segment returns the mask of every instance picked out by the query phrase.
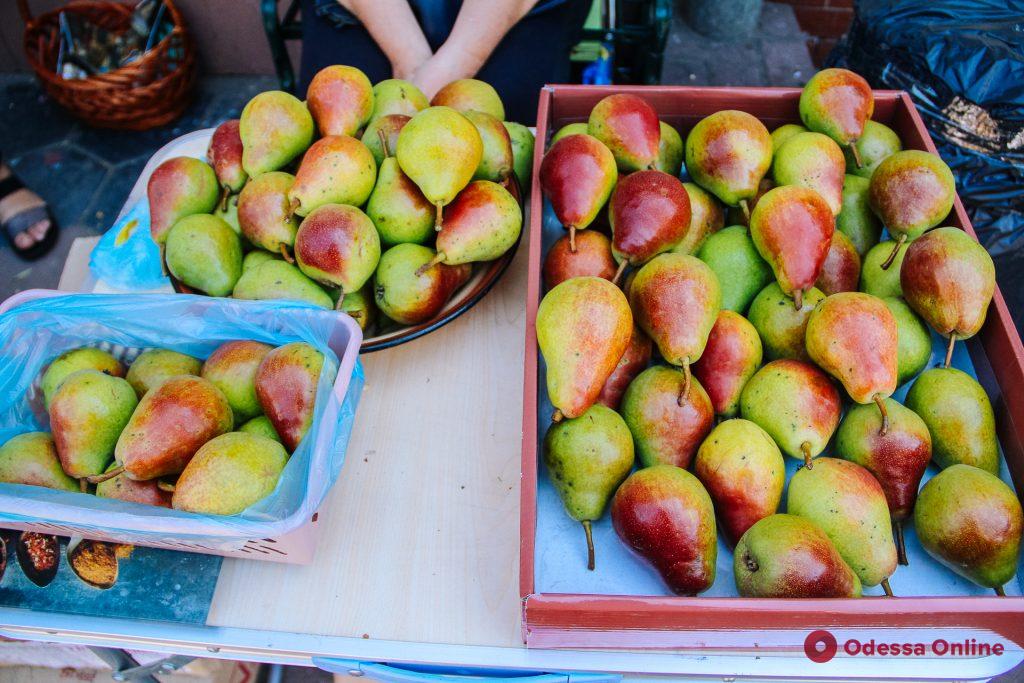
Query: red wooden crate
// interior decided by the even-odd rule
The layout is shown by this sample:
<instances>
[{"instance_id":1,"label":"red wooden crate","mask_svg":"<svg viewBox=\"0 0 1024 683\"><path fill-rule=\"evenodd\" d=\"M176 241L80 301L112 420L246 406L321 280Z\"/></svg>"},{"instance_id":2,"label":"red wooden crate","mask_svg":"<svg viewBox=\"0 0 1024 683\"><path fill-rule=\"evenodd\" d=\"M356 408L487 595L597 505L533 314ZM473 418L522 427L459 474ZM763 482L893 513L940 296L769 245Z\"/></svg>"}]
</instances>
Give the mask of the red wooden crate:
<instances>
[{"instance_id":1,"label":"red wooden crate","mask_svg":"<svg viewBox=\"0 0 1024 683\"><path fill-rule=\"evenodd\" d=\"M538 467L538 350L534 323L541 293L543 197L537 190L531 196L525 363L521 501L520 594L523 601L523 635L528 647L668 648L749 646L766 640L764 631L896 627L914 629L942 627L988 629L1024 646L1024 597L940 597L833 599L765 599L536 593L534 573ZM699 119L722 109L739 109L758 117L770 129L785 123L798 123L799 88L732 88L657 86L545 86L540 96L533 174L534 187L539 188L538 175L548 133L568 123L587 120L590 110L601 98L618 91L641 95L657 110L659 117L679 129L684 136ZM980 379L992 399L1000 441L1017 492L1024 490L1024 348L998 288L984 328L967 344ZM874 119L895 128L906 148L937 151L907 92L876 90ZM945 224L955 225L975 235L959 198ZM726 637L725 632L759 634L757 638Z\"/></svg>"}]
</instances>

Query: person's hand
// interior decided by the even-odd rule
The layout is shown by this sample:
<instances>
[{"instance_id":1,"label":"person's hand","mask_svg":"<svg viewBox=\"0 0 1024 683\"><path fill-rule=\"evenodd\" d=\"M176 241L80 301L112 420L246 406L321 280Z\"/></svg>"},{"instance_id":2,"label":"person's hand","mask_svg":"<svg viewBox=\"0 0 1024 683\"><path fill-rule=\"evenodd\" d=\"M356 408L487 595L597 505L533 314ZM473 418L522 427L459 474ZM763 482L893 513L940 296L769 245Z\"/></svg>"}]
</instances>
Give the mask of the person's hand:
<instances>
[{"instance_id":1,"label":"person's hand","mask_svg":"<svg viewBox=\"0 0 1024 683\"><path fill-rule=\"evenodd\" d=\"M475 60L471 58L463 51L448 49L446 44L420 66L413 74L411 80L423 93L430 101L442 87L453 81L474 76L477 69Z\"/></svg>"}]
</instances>

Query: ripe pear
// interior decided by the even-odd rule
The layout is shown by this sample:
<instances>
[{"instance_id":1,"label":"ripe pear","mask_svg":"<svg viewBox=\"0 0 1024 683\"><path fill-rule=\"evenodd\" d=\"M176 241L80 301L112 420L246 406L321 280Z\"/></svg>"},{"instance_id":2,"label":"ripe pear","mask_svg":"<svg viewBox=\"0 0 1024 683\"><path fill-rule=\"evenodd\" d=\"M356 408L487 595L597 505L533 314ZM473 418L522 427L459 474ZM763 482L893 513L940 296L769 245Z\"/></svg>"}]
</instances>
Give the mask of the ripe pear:
<instances>
[{"instance_id":1,"label":"ripe pear","mask_svg":"<svg viewBox=\"0 0 1024 683\"><path fill-rule=\"evenodd\" d=\"M255 341L231 341L220 345L203 363L201 376L214 384L227 398L237 426L263 413L255 391L255 377L257 368L265 356L273 347L267 344Z\"/></svg>"},{"instance_id":2,"label":"ripe pear","mask_svg":"<svg viewBox=\"0 0 1024 683\"><path fill-rule=\"evenodd\" d=\"M694 464L694 473L704 486L715 503L722 532L729 544L735 546L741 537L758 521L775 513L781 501L785 480L785 463L780 450L768 434L753 422L742 419L728 419L716 426L700 446Z\"/></svg>"},{"instance_id":3,"label":"ripe pear","mask_svg":"<svg viewBox=\"0 0 1024 683\"><path fill-rule=\"evenodd\" d=\"M391 114L374 119L366 128L360 140L372 154L377 167L382 171L382 166L385 159L392 155L397 145L397 140L401 130L412 117L398 114Z\"/></svg>"},{"instance_id":4,"label":"ripe pear","mask_svg":"<svg viewBox=\"0 0 1024 683\"><path fill-rule=\"evenodd\" d=\"M392 148L385 142L385 157L381 162L376 184L367 202L366 213L377 229L382 243L387 246L403 243L423 244L429 241L434 234L434 208L416 185L403 172L394 157L387 156Z\"/></svg>"},{"instance_id":5,"label":"ripe pear","mask_svg":"<svg viewBox=\"0 0 1024 683\"><path fill-rule=\"evenodd\" d=\"M725 224L725 213L722 206L714 196L699 186L691 182L683 183L689 196L691 209L691 215L690 226L684 238L673 247L671 251L684 254L695 254L703 244L707 237L723 228Z\"/></svg>"},{"instance_id":6,"label":"ripe pear","mask_svg":"<svg viewBox=\"0 0 1024 683\"><path fill-rule=\"evenodd\" d=\"M795 310L790 300L776 282L770 282L755 298L748 309L748 318L757 331L761 340L767 360L788 359L810 361L806 350L805 337L807 322L811 312L825 297L821 291L813 287L805 293L800 310Z\"/></svg>"},{"instance_id":7,"label":"ripe pear","mask_svg":"<svg viewBox=\"0 0 1024 683\"><path fill-rule=\"evenodd\" d=\"M612 251L620 266L614 282L618 282L627 265L640 266L659 254L669 250L685 237L690 225L691 213L689 196L679 178L657 170L645 170L630 174L617 183L609 201L609 220L612 231Z\"/></svg>"},{"instance_id":8,"label":"ripe pear","mask_svg":"<svg viewBox=\"0 0 1024 683\"><path fill-rule=\"evenodd\" d=\"M811 460L823 451L839 423L841 404L839 393L826 374L810 363L788 359L768 362L748 380L741 393L740 408L742 417L755 423L767 432L786 455L803 461L807 469L811 467Z\"/></svg>"},{"instance_id":9,"label":"ripe pear","mask_svg":"<svg viewBox=\"0 0 1024 683\"><path fill-rule=\"evenodd\" d=\"M543 458L550 477L567 513L572 519L581 522L585 531L588 551L588 569L593 570L595 566L591 524L602 516L613 494L632 469L634 461L634 448L631 435L624 421L615 411L596 403L579 417L550 425L543 441Z\"/></svg>"},{"instance_id":10,"label":"ripe pear","mask_svg":"<svg viewBox=\"0 0 1024 683\"><path fill-rule=\"evenodd\" d=\"M580 277L568 280L551 289L543 298L538 308L535 322L539 348L546 364L546 380L548 396L556 410L552 420L580 417L597 399L605 383L629 344L633 323L633 316L625 296L620 289L607 280L594 277Z\"/></svg>"},{"instance_id":11,"label":"ripe pear","mask_svg":"<svg viewBox=\"0 0 1024 683\"><path fill-rule=\"evenodd\" d=\"M772 130L770 134L772 145L772 149L773 155L787 141L794 136L800 133L808 132L808 129L799 124L784 124Z\"/></svg>"},{"instance_id":12,"label":"ripe pear","mask_svg":"<svg viewBox=\"0 0 1024 683\"><path fill-rule=\"evenodd\" d=\"M314 138L314 120L305 104L292 95L282 91L266 91L255 96L244 107L240 117L239 131L243 146L242 164L245 171L252 178L268 172L279 170L307 150Z\"/></svg>"},{"instance_id":13,"label":"ripe pear","mask_svg":"<svg viewBox=\"0 0 1024 683\"><path fill-rule=\"evenodd\" d=\"M721 285L722 293L722 308L742 314L746 312L757 295L762 289L774 280L771 268L759 254L746 228L739 225L735 225L710 234L696 253L697 257L708 265L715 273Z\"/></svg>"},{"instance_id":14,"label":"ripe pear","mask_svg":"<svg viewBox=\"0 0 1024 683\"><path fill-rule=\"evenodd\" d=\"M586 230L576 235L575 242L576 252L571 251L570 239L568 235L562 236L551 246L544 261L543 270L544 283L549 290L560 283L573 277L590 276L600 277L612 281L617 271L617 265L612 254L611 241L603 234L594 230Z\"/></svg>"},{"instance_id":15,"label":"ripe pear","mask_svg":"<svg viewBox=\"0 0 1024 683\"><path fill-rule=\"evenodd\" d=\"M239 432L254 434L275 440L281 443L281 439L274 428L268 417L264 415L260 415L243 424L238 429Z\"/></svg>"},{"instance_id":16,"label":"ripe pear","mask_svg":"<svg viewBox=\"0 0 1024 683\"><path fill-rule=\"evenodd\" d=\"M239 131L240 120L236 119L230 119L220 124L215 130L211 138L207 151L207 160L214 171L222 190L222 197L221 206L223 209L228 194L239 193L249 177L242 165L243 147Z\"/></svg>"},{"instance_id":17,"label":"ripe pear","mask_svg":"<svg viewBox=\"0 0 1024 683\"><path fill-rule=\"evenodd\" d=\"M300 270L307 276L322 284L341 288L345 294L359 290L374 273L381 255L379 235L371 220L360 210L352 206L340 204L327 204L314 209L302 222L295 238L295 257Z\"/></svg>"},{"instance_id":18,"label":"ripe pear","mask_svg":"<svg viewBox=\"0 0 1024 683\"><path fill-rule=\"evenodd\" d=\"M612 372L606 381L598 398L598 403L602 404L613 410L618 410L625 392L636 376L648 367L652 354L653 344L649 337L634 324L629 344Z\"/></svg>"},{"instance_id":19,"label":"ripe pear","mask_svg":"<svg viewBox=\"0 0 1024 683\"><path fill-rule=\"evenodd\" d=\"M680 174L684 152L682 139L679 132L672 126L661 120L660 125L660 137L658 158L655 163L657 169L676 177Z\"/></svg>"},{"instance_id":20,"label":"ripe pear","mask_svg":"<svg viewBox=\"0 0 1024 683\"><path fill-rule=\"evenodd\" d=\"M693 368L694 377L699 380L709 395L716 415L728 418L738 415L740 395L746 383L761 366L763 355L762 344L757 331L749 321L733 311L721 310L708 338L704 353Z\"/></svg>"},{"instance_id":21,"label":"ripe pear","mask_svg":"<svg viewBox=\"0 0 1024 683\"><path fill-rule=\"evenodd\" d=\"M319 207L329 204L340 204L358 207L365 203L373 189L377 178L377 168L372 154L363 143L353 137L343 136L330 136L322 138L313 144L303 157L287 196L292 211L299 216L306 216Z\"/></svg>"},{"instance_id":22,"label":"ripe pear","mask_svg":"<svg viewBox=\"0 0 1024 683\"><path fill-rule=\"evenodd\" d=\"M499 182L504 180L514 171L514 162L511 139L508 131L500 120L488 114L473 110L464 113L465 117L475 126L480 136L483 146L482 158L472 178Z\"/></svg>"},{"instance_id":23,"label":"ripe pear","mask_svg":"<svg viewBox=\"0 0 1024 683\"><path fill-rule=\"evenodd\" d=\"M282 258L279 254L275 254L258 249L256 249L246 254L243 258L242 265L243 273L267 261L278 260Z\"/></svg>"},{"instance_id":24,"label":"ripe pear","mask_svg":"<svg viewBox=\"0 0 1024 683\"><path fill-rule=\"evenodd\" d=\"M760 598L855 598L861 596L862 586L860 579L844 560L827 535L812 522L792 514L774 514L759 521L738 541L734 555L734 572L737 590L741 597Z\"/></svg>"},{"instance_id":25,"label":"ripe pear","mask_svg":"<svg viewBox=\"0 0 1024 683\"><path fill-rule=\"evenodd\" d=\"M671 590L678 595L695 595L709 589L714 582L717 553L716 526L712 501L697 478L685 470L671 465L658 465L639 470L628 477L619 488L612 501L611 514L614 529L624 544L654 566Z\"/></svg>"},{"instance_id":26,"label":"ripe pear","mask_svg":"<svg viewBox=\"0 0 1024 683\"><path fill-rule=\"evenodd\" d=\"M875 245L868 251L863 260L859 290L878 297L902 297L903 292L900 282L900 273L908 244L899 245L891 240L886 240ZM895 248L896 252L889 268L883 269L882 265L889 259Z\"/></svg>"},{"instance_id":27,"label":"ripe pear","mask_svg":"<svg viewBox=\"0 0 1024 683\"><path fill-rule=\"evenodd\" d=\"M292 212L288 194L295 181L294 176L283 172L270 172L250 180L243 189L238 198L238 220L242 235L255 246L274 253L281 253L288 261L292 260L288 250L293 246L299 220Z\"/></svg>"},{"instance_id":28,"label":"ripe pear","mask_svg":"<svg viewBox=\"0 0 1024 683\"><path fill-rule=\"evenodd\" d=\"M701 443L711 430L714 423L714 411L710 398L698 381L692 380L690 389L681 403L679 399L684 378L676 369L659 365L643 371L631 382L623 396L620 411L633 436L637 455L643 468L663 463L687 469Z\"/></svg>"},{"instance_id":29,"label":"ripe pear","mask_svg":"<svg viewBox=\"0 0 1024 683\"><path fill-rule=\"evenodd\" d=\"M505 115L504 106L496 90L489 84L481 80L468 78L454 81L446 85L435 94L431 101L431 106L446 106L463 113L473 110L489 114L500 121L504 121Z\"/></svg>"},{"instance_id":30,"label":"ripe pear","mask_svg":"<svg viewBox=\"0 0 1024 683\"><path fill-rule=\"evenodd\" d=\"M395 150L395 154L402 171L420 188L424 195L436 208L435 229L441 229L441 211L472 179L483 157L483 142L475 126L464 116L454 109L443 106L432 106L416 114L401 130Z\"/></svg>"},{"instance_id":31,"label":"ripe pear","mask_svg":"<svg viewBox=\"0 0 1024 683\"><path fill-rule=\"evenodd\" d=\"M306 95L308 108L322 136L352 136L367 123L374 110L374 90L368 78L360 69L351 66L333 65L322 69L311 79Z\"/></svg>"},{"instance_id":32,"label":"ripe pear","mask_svg":"<svg viewBox=\"0 0 1024 683\"><path fill-rule=\"evenodd\" d=\"M220 192L217 178L213 168L201 160L189 157L174 157L163 162L153 171L147 184L147 194L150 212L150 228L153 239L160 245L164 243L171 228L179 219L189 215L210 213L216 208Z\"/></svg>"},{"instance_id":33,"label":"ripe pear","mask_svg":"<svg viewBox=\"0 0 1024 683\"><path fill-rule=\"evenodd\" d=\"M897 134L890 128L884 124L869 119L865 123L863 133L857 141L843 150L847 160L847 172L869 180L874 171L880 163L893 154L902 150L902 144ZM860 160L860 165L857 164L854 149Z\"/></svg>"},{"instance_id":34,"label":"ripe pear","mask_svg":"<svg viewBox=\"0 0 1024 683\"><path fill-rule=\"evenodd\" d=\"M514 197L502 186L488 180L478 180L471 183L457 195L445 210L445 229L437 235L436 244L437 255L431 262L457 265L480 261L489 261L500 257L518 242L522 226L522 209ZM422 272L431 266L429 264L421 267Z\"/></svg>"},{"instance_id":35,"label":"ripe pear","mask_svg":"<svg viewBox=\"0 0 1024 683\"><path fill-rule=\"evenodd\" d=\"M874 109L874 101L871 87L863 77L847 69L829 68L818 71L807 83L801 94L799 105L801 119L810 130L825 134L842 147L849 148L857 166L862 165L855 143L862 137L867 121L871 119Z\"/></svg>"},{"instance_id":36,"label":"ripe pear","mask_svg":"<svg viewBox=\"0 0 1024 683\"><path fill-rule=\"evenodd\" d=\"M66 351L52 361L47 368L40 381L40 386L44 396L44 402L47 410L54 394L64 380L73 373L85 369L93 369L117 377L125 377L125 368L123 364L107 352L97 348L89 347L83 347Z\"/></svg>"},{"instance_id":37,"label":"ripe pear","mask_svg":"<svg viewBox=\"0 0 1024 683\"><path fill-rule=\"evenodd\" d=\"M883 300L897 322L898 350L897 354L898 376L898 385L902 385L922 372L927 366L931 358L932 348L931 336L926 325L900 297L888 297Z\"/></svg>"},{"instance_id":38,"label":"ripe pear","mask_svg":"<svg viewBox=\"0 0 1024 683\"><path fill-rule=\"evenodd\" d=\"M820 133L808 132L798 134L792 137L776 151L772 161L772 173L776 185L791 185L808 188L817 192L824 198L834 216L838 216L842 208L842 196L845 174L845 160L839 146L829 137Z\"/></svg>"},{"instance_id":39,"label":"ripe pear","mask_svg":"<svg viewBox=\"0 0 1024 683\"><path fill-rule=\"evenodd\" d=\"M555 132L550 141L549 148L555 144L559 140L570 135L583 134L589 134L588 122L578 122L565 125Z\"/></svg>"},{"instance_id":40,"label":"ripe pear","mask_svg":"<svg viewBox=\"0 0 1024 683\"><path fill-rule=\"evenodd\" d=\"M242 237L240 225L238 219L238 195L231 195L225 197L224 201L215 210L212 215L222 220L240 237Z\"/></svg>"},{"instance_id":41,"label":"ripe pear","mask_svg":"<svg viewBox=\"0 0 1024 683\"><path fill-rule=\"evenodd\" d=\"M617 173L614 155L603 143L589 135L570 135L553 144L544 157L540 166L539 177L542 191L551 204L557 219L569 232L570 250L575 253L575 231L588 228L608 199L617 181Z\"/></svg>"},{"instance_id":42,"label":"ripe pear","mask_svg":"<svg viewBox=\"0 0 1024 683\"><path fill-rule=\"evenodd\" d=\"M725 223L728 225L741 225L745 227L749 227L749 215L740 207L735 207L729 206L725 212ZM752 212L758 202L769 190L773 189L776 185L771 179L766 177L759 182L757 193L746 204L747 209Z\"/></svg>"},{"instance_id":43,"label":"ripe pear","mask_svg":"<svg viewBox=\"0 0 1024 683\"><path fill-rule=\"evenodd\" d=\"M658 255L639 270L630 286L629 297L638 325L651 337L666 361L681 368L684 374L678 402L683 405L690 387L690 366L701 358L710 332L721 308L721 289L714 271L696 257L672 253Z\"/></svg>"},{"instance_id":44,"label":"ripe pear","mask_svg":"<svg viewBox=\"0 0 1024 683\"><path fill-rule=\"evenodd\" d=\"M134 390L140 400L150 389L171 377L179 375L200 375L202 363L199 359L172 350L155 348L146 350L139 354L131 364L125 378Z\"/></svg>"},{"instance_id":45,"label":"ripe pear","mask_svg":"<svg viewBox=\"0 0 1024 683\"><path fill-rule=\"evenodd\" d=\"M882 264L882 269L888 269L896 255L896 249L907 241L915 239L927 231L941 224L952 208L955 196L955 181L951 170L938 156L920 150L907 150L894 153L880 163L871 177L869 187L869 199L872 209L886 227L890 236L896 238L897 245L890 254L889 259Z\"/></svg>"},{"instance_id":46,"label":"ripe pear","mask_svg":"<svg viewBox=\"0 0 1024 683\"><path fill-rule=\"evenodd\" d=\"M374 304L371 286L365 285L362 289L343 295L337 305L337 309L346 313L355 320L363 333L372 326L376 318L376 308Z\"/></svg>"},{"instance_id":47,"label":"ripe pear","mask_svg":"<svg viewBox=\"0 0 1024 683\"><path fill-rule=\"evenodd\" d=\"M400 79L386 79L379 82L372 87L372 96L373 106L370 118L371 124L381 118L391 115L402 115L410 117L429 106L429 102L423 93L415 85L408 81Z\"/></svg>"},{"instance_id":48,"label":"ripe pear","mask_svg":"<svg viewBox=\"0 0 1024 683\"><path fill-rule=\"evenodd\" d=\"M114 499L141 504L167 508L171 508L171 492L162 489L159 480L155 479L143 481L137 481L130 478L123 471L110 478L96 485L95 493L97 497ZM120 467L115 461L105 471L110 472Z\"/></svg>"},{"instance_id":49,"label":"ripe pear","mask_svg":"<svg viewBox=\"0 0 1024 683\"><path fill-rule=\"evenodd\" d=\"M592 108L588 122L588 132L608 147L614 155L618 169L625 173L654 168L659 155L660 133L660 123L653 107L642 98L631 94L620 93L604 97Z\"/></svg>"},{"instance_id":50,"label":"ripe pear","mask_svg":"<svg viewBox=\"0 0 1024 683\"><path fill-rule=\"evenodd\" d=\"M882 585L887 595L892 595L887 581L897 567L897 554L892 531L892 523L884 491L878 482L866 468L852 462L829 457L815 459L814 466L799 469L790 480L787 497L787 512L811 521L821 528L833 543L842 557L858 576L864 586Z\"/></svg>"},{"instance_id":51,"label":"ripe pear","mask_svg":"<svg viewBox=\"0 0 1024 683\"><path fill-rule=\"evenodd\" d=\"M824 294L829 295L841 292L856 292L860 278L861 260L853 244L846 235L837 230L833 234L831 243L820 273L815 284Z\"/></svg>"},{"instance_id":52,"label":"ripe pear","mask_svg":"<svg viewBox=\"0 0 1024 683\"><path fill-rule=\"evenodd\" d=\"M165 247L165 258L168 271L178 280L190 288L214 296L222 297L230 294L242 273L242 248L238 234L222 219L206 214L197 214L179 219L168 234Z\"/></svg>"},{"instance_id":53,"label":"ripe pear","mask_svg":"<svg viewBox=\"0 0 1024 683\"><path fill-rule=\"evenodd\" d=\"M954 226L937 229L914 240L907 249L900 271L900 284L907 303L941 335L949 339L944 366L950 366L954 344L957 339L964 340L974 336L983 326L995 289L995 270L991 255L972 237Z\"/></svg>"},{"instance_id":54,"label":"ripe pear","mask_svg":"<svg viewBox=\"0 0 1024 683\"><path fill-rule=\"evenodd\" d=\"M512 147L514 171L521 187L529 187L531 183L535 142L534 134L525 126L519 123L505 121L503 123L510 137Z\"/></svg>"},{"instance_id":55,"label":"ripe pear","mask_svg":"<svg viewBox=\"0 0 1024 683\"><path fill-rule=\"evenodd\" d=\"M231 295L236 299L259 300L275 300L279 299L305 302L328 310L334 307L334 302L321 286L306 276L296 266L281 260L270 260L245 271L239 279Z\"/></svg>"},{"instance_id":56,"label":"ripe pear","mask_svg":"<svg viewBox=\"0 0 1024 683\"><path fill-rule=\"evenodd\" d=\"M54 442L50 434L43 432L27 432L12 437L0 447L0 482L43 487L76 492L80 490L79 482L66 474L62 468Z\"/></svg>"},{"instance_id":57,"label":"ripe pear","mask_svg":"<svg viewBox=\"0 0 1024 683\"><path fill-rule=\"evenodd\" d=\"M434 250L425 246L413 244L399 244L385 251L382 255L373 278L374 302L381 312L399 324L416 325L429 321L439 314L458 287L466 281L461 270L470 266L451 266L441 263L434 264L423 272L419 272L421 267L432 262L436 255Z\"/></svg>"},{"instance_id":58,"label":"ripe pear","mask_svg":"<svg viewBox=\"0 0 1024 683\"><path fill-rule=\"evenodd\" d=\"M302 342L293 342L276 348L265 355L257 370L254 382L258 400L289 453L294 452L312 424L318 383L324 364L324 355L309 344Z\"/></svg>"},{"instance_id":59,"label":"ripe pear","mask_svg":"<svg viewBox=\"0 0 1024 683\"><path fill-rule=\"evenodd\" d=\"M920 492L914 513L915 527L919 540L927 552L948 568L982 586L994 588L998 595L1004 595L1002 586L1014 576L1017 570L1022 530L1022 508L1013 490L997 477L987 472L959 463L941 472L927 482Z\"/></svg>"},{"instance_id":60,"label":"ripe pear","mask_svg":"<svg viewBox=\"0 0 1024 683\"><path fill-rule=\"evenodd\" d=\"M750 210L748 203L757 193L760 182L770 168L772 159L772 142L768 131L760 121L748 113L732 110L723 110L706 117L696 124L687 137L685 153L687 171L696 183L716 196L726 205L742 207L747 216Z\"/></svg>"},{"instance_id":61,"label":"ripe pear","mask_svg":"<svg viewBox=\"0 0 1024 683\"><path fill-rule=\"evenodd\" d=\"M836 230L844 234L854 246L861 259L879 242L882 227L877 217L871 209L868 195L870 182L861 176L847 174L844 178L842 189L842 207L836 219Z\"/></svg>"},{"instance_id":62,"label":"ripe pear","mask_svg":"<svg viewBox=\"0 0 1024 683\"><path fill-rule=\"evenodd\" d=\"M958 464L970 465L994 474L999 472L999 450L993 410L989 398L981 385L968 374L954 368L932 368L921 373L908 392L905 401L906 406L920 416L928 427L932 438L932 458L941 469Z\"/></svg>"},{"instance_id":63,"label":"ripe pear","mask_svg":"<svg viewBox=\"0 0 1024 683\"><path fill-rule=\"evenodd\" d=\"M266 437L238 432L233 432L213 438L199 449L178 478L173 494L172 505L174 509L205 514L235 515L265 498L273 492L288 460L288 454L280 443Z\"/></svg>"}]
</instances>

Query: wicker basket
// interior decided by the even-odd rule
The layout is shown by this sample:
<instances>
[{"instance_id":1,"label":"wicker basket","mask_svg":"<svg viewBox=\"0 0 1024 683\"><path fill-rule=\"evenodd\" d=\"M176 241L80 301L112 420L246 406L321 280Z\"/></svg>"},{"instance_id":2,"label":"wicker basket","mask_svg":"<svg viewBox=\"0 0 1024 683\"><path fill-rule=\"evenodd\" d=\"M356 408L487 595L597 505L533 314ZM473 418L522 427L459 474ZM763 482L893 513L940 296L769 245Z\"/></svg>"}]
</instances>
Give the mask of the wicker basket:
<instances>
[{"instance_id":1,"label":"wicker basket","mask_svg":"<svg viewBox=\"0 0 1024 683\"><path fill-rule=\"evenodd\" d=\"M196 72L195 49L185 28L181 14L171 0L164 0L174 25L173 31L137 60L118 69L79 80L63 79L55 71L59 45L58 17L61 11L75 13L109 31L120 32L128 27L133 5L128 3L90 0L77 0L33 18L26 0L18 0L18 6L25 23L24 48L28 61L48 94L75 116L94 126L130 130L144 130L165 124L180 116L191 100Z\"/></svg>"}]
</instances>

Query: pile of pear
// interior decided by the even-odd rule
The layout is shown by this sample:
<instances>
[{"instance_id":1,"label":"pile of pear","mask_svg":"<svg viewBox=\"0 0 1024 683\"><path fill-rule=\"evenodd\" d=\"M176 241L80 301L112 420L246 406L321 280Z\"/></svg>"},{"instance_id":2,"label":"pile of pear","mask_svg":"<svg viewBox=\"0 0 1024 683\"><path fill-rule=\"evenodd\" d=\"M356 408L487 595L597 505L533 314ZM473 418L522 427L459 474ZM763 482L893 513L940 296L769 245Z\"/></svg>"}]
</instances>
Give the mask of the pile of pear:
<instances>
[{"instance_id":1,"label":"pile of pear","mask_svg":"<svg viewBox=\"0 0 1024 683\"><path fill-rule=\"evenodd\" d=\"M281 90L260 93L246 104L239 119L224 122L214 131L205 160L186 157L170 158L155 169L148 183L151 235L160 247L167 272L187 288L206 295L244 299L289 299L347 312L364 330L425 323L437 317L456 291L471 278L473 264L497 259L517 245L523 223L518 182L528 183L535 139L524 125L505 121L504 104L490 84L470 78L445 85L430 102L412 83L392 78L373 85L361 70L339 64L324 69L312 79L304 102Z\"/></svg>"},{"instance_id":2,"label":"pile of pear","mask_svg":"<svg viewBox=\"0 0 1024 683\"><path fill-rule=\"evenodd\" d=\"M294 342L275 347L262 342L242 340L222 343L204 360L162 347L143 350L128 366L100 347L80 347L65 351L50 362L41 375L38 386L49 420L49 430L21 433L0 445L0 482L86 494L133 503L212 515L237 515L273 493L290 457L313 423L318 382L324 370L324 354L305 342Z\"/></svg>"},{"instance_id":3,"label":"pile of pear","mask_svg":"<svg viewBox=\"0 0 1024 683\"><path fill-rule=\"evenodd\" d=\"M996 286L992 259L972 237L957 227L941 227L955 202L954 176L938 156L903 148L896 131L871 118L875 104L869 84L849 70L827 69L810 78L798 102L800 122L770 130L749 112L722 110L694 123L685 139L640 96L617 93L598 102L586 122L568 124L554 135L540 167L541 185L552 212L567 231L550 246L542 268L547 290L534 320L553 417L542 443L542 461L568 515L585 528L588 568L596 567L592 525L610 508L612 526L623 544L656 570L673 593L694 596L714 585L718 534L732 550L736 591L746 597L856 597L875 585L892 595L889 579L906 560L903 526L912 522L923 550L952 571L1001 594L1017 567L1022 527L1021 504L1002 478L994 412L985 390L970 374L951 366L955 341L972 337L983 325ZM932 332L948 339L945 358L932 359ZM785 457L801 463L787 483ZM906 392L903 404L892 397L901 386Z\"/></svg>"}]
</instances>

